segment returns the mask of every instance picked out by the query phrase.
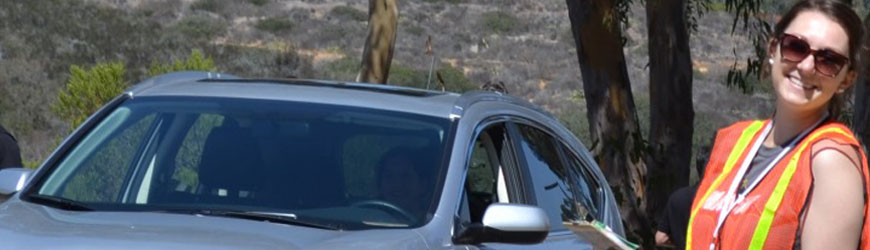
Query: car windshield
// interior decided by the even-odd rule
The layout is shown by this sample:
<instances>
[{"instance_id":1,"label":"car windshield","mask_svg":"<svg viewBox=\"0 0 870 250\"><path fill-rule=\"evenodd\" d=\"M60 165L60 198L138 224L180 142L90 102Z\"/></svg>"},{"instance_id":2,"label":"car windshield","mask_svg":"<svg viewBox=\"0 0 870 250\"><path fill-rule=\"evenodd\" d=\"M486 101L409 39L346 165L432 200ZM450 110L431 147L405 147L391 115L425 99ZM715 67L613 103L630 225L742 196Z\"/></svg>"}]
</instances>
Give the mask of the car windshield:
<instances>
[{"instance_id":1,"label":"car windshield","mask_svg":"<svg viewBox=\"0 0 870 250\"><path fill-rule=\"evenodd\" d=\"M273 217L278 216L345 230L393 227L401 228L421 226L432 217L440 192L444 153L447 149L450 123L448 119L401 112L326 104L244 99L176 97L137 97L122 104L104 118L84 136L40 179L29 200L49 205L45 200L61 200L66 204L98 211L145 211L193 213L211 215L242 214L249 218L264 214Z\"/></svg>"}]
</instances>

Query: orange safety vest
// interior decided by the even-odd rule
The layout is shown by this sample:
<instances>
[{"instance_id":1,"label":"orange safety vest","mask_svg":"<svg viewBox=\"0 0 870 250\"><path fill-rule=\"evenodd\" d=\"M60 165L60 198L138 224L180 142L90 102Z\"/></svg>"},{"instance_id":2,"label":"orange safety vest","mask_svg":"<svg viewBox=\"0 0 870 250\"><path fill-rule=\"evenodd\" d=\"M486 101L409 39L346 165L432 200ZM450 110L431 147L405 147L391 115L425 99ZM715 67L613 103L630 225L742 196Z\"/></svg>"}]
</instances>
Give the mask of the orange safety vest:
<instances>
[{"instance_id":1,"label":"orange safety vest","mask_svg":"<svg viewBox=\"0 0 870 250\"><path fill-rule=\"evenodd\" d=\"M719 131L702 181L699 186L692 206L687 235L686 249L704 250L711 249L793 249L803 211L812 185L811 150L813 144L823 139L832 139L839 143L853 145L859 149L862 160L860 168L863 176L865 193L864 219L859 249L870 249L870 207L866 197L870 190L867 184L868 176L868 164L863 151L850 130L841 124L833 122L827 122L815 129L797 143L760 181L741 201L734 205L726 220L719 230L718 237L714 237L714 231L717 225L721 209L734 199L733 195L728 199L723 199L744 161L750 161L753 156L747 157L753 142L762 134L762 130L770 120L739 122Z\"/></svg>"}]
</instances>

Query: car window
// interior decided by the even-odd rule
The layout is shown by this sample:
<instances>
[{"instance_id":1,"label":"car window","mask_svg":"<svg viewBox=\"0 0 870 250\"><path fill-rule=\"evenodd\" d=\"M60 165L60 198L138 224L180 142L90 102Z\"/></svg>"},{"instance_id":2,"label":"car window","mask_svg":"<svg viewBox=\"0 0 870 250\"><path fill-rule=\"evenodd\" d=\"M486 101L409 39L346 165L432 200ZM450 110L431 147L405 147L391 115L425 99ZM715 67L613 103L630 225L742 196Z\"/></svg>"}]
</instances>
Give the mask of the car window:
<instances>
[{"instance_id":1,"label":"car window","mask_svg":"<svg viewBox=\"0 0 870 250\"><path fill-rule=\"evenodd\" d=\"M505 203L509 202L507 186L504 176L505 170L506 157L510 157L506 149L507 139L505 127L503 123L499 123L488 127L479 134L472 145L472 151L467 163L469 164L466 178L463 209L467 209L467 211L462 211L470 222L480 223L486 208L493 203Z\"/></svg>"},{"instance_id":2,"label":"car window","mask_svg":"<svg viewBox=\"0 0 870 250\"><path fill-rule=\"evenodd\" d=\"M320 221L349 230L372 228L404 228L421 226L432 218L439 199L445 163L443 157L448 148L450 120L446 118L368 108L314 103L249 99L185 97L139 97L127 101L113 111L67 153L36 188L38 195L60 197L83 203L97 210L138 210L177 211L220 210L288 213L300 220Z\"/></svg>"},{"instance_id":3,"label":"car window","mask_svg":"<svg viewBox=\"0 0 870 250\"><path fill-rule=\"evenodd\" d=\"M603 210L602 203L602 197L603 191L600 184L588 168L591 167L565 146L560 145L570 171L573 175L575 181L572 182L572 190L574 190L575 196L580 204L577 208L581 210L580 217L586 219L584 215L583 211L588 211L587 215L594 216L592 217L601 221L601 216L600 212Z\"/></svg>"},{"instance_id":4,"label":"car window","mask_svg":"<svg viewBox=\"0 0 870 250\"><path fill-rule=\"evenodd\" d=\"M556 142L550 135L538 129L528 125L518 124L518 129L522 137L520 141L520 151L524 158L529 171L537 205L546 211L551 220L551 230L563 229L562 221L570 221L578 219L577 206L574 197L570 174L567 167L563 163L560 157Z\"/></svg>"},{"instance_id":5,"label":"car window","mask_svg":"<svg viewBox=\"0 0 870 250\"><path fill-rule=\"evenodd\" d=\"M198 169L206 139L210 132L216 127L222 125L224 117L218 114L211 114L207 113L198 116L196 120L186 134L183 139L175 159L175 167L171 178L178 183L176 191L195 193L199 186Z\"/></svg>"},{"instance_id":6,"label":"car window","mask_svg":"<svg viewBox=\"0 0 870 250\"><path fill-rule=\"evenodd\" d=\"M349 186L348 195L357 199L368 199L377 197L378 193L378 183L377 168L381 159L385 157L387 153L404 148L413 148L421 150L424 146L429 145L430 141L421 136L399 135L369 134L360 134L348 138L343 144L341 149L342 159L341 163L344 170L343 174L345 178L345 185Z\"/></svg>"},{"instance_id":7,"label":"car window","mask_svg":"<svg viewBox=\"0 0 870 250\"><path fill-rule=\"evenodd\" d=\"M62 197L70 199L91 202L112 202L119 199L124 179L129 173L130 167L134 161L138 150L143 141L148 130L154 121L155 115L131 117L127 121L117 125L117 133L108 138L101 132L113 125L109 123L104 126L98 127L83 141L101 145L88 156L78 157L68 160L81 163L80 167L76 169L69 181L63 185L58 186ZM107 118L120 123L121 115L126 112L119 112L114 116Z\"/></svg>"}]
</instances>

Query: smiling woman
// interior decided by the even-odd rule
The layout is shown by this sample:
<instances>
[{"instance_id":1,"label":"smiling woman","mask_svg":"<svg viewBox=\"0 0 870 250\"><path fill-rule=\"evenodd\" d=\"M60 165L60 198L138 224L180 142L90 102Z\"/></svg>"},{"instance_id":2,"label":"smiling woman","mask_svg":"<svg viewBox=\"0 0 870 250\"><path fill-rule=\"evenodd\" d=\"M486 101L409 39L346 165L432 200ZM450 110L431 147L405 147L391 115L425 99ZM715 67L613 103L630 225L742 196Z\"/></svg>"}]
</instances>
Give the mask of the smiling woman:
<instances>
[{"instance_id":1,"label":"smiling woman","mask_svg":"<svg viewBox=\"0 0 870 250\"><path fill-rule=\"evenodd\" d=\"M849 6L834 0L804 0L795 4L776 25L768 46L769 71L776 99L775 112L770 119L739 122L719 131L707 168L692 206L686 244L689 249L870 249L870 210L866 196L869 192L867 160L852 132L837 120L841 95L851 87L856 75L857 56L863 35L861 21Z\"/></svg>"}]
</instances>

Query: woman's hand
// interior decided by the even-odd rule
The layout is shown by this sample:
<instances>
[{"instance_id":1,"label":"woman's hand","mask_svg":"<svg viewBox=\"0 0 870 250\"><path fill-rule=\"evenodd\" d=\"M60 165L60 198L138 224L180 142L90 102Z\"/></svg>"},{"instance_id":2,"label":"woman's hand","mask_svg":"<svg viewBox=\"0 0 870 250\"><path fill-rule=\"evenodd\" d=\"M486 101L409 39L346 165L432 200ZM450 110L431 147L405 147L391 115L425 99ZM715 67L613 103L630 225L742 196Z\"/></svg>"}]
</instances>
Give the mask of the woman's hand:
<instances>
[{"instance_id":1,"label":"woman's hand","mask_svg":"<svg viewBox=\"0 0 870 250\"><path fill-rule=\"evenodd\" d=\"M668 245L672 245L672 243L670 241L668 234L665 233L660 231L656 231L655 235L655 239L656 245L661 245L659 246Z\"/></svg>"}]
</instances>

